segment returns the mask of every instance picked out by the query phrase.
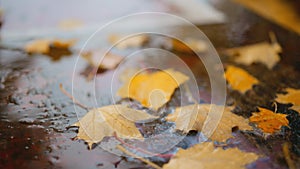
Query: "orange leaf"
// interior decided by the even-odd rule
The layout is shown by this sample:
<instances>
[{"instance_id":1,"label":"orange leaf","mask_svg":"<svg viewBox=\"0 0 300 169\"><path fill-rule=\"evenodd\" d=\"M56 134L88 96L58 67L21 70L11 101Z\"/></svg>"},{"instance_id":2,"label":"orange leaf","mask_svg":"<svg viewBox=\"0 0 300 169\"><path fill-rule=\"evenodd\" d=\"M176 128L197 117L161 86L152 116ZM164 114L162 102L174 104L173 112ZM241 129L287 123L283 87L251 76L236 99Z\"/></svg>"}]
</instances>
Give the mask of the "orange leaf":
<instances>
[{"instance_id":1,"label":"orange leaf","mask_svg":"<svg viewBox=\"0 0 300 169\"><path fill-rule=\"evenodd\" d=\"M288 115L277 113L275 113L270 110L263 108L259 108L259 111L261 111L257 113L253 113L253 114L250 118L250 122L256 123L257 125L263 132L272 134L280 130L282 126L288 126L289 122L286 117Z\"/></svg>"},{"instance_id":2,"label":"orange leaf","mask_svg":"<svg viewBox=\"0 0 300 169\"><path fill-rule=\"evenodd\" d=\"M241 93L245 93L247 90L251 89L253 85L258 83L259 81L254 77L248 73L244 70L240 68L233 66L227 66L227 69L225 73L225 77L227 81L231 86L234 90L237 90L241 92Z\"/></svg>"}]
</instances>

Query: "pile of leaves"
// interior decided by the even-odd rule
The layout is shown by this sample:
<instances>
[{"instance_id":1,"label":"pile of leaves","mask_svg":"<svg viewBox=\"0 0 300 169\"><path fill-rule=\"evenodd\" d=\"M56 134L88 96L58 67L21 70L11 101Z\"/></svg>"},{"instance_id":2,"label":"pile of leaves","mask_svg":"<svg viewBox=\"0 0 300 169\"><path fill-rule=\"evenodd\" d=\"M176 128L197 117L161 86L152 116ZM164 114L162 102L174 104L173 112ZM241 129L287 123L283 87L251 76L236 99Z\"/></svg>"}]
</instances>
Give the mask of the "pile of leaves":
<instances>
[{"instance_id":1,"label":"pile of leaves","mask_svg":"<svg viewBox=\"0 0 300 169\"><path fill-rule=\"evenodd\" d=\"M193 103L175 108L169 112L162 112L161 108L169 103L176 95L178 88L189 80L188 76L171 68L164 70L157 70L153 72L143 72L134 76L124 79L123 85L116 94L122 98L140 105L136 107L126 104L115 104L89 110L87 114L72 126L79 128L76 138L84 140L91 150L106 137L115 137L121 144L115 148L128 155L139 159L155 168L173 169L188 168L243 168L259 159L264 158L264 154L257 154L251 151L242 150L237 147L226 146L228 141L234 137L234 131L239 130L243 133L249 133L265 139L274 136L291 134L287 140L291 142L296 154L300 147L299 142L299 125L300 89L288 87L273 90L276 94L270 97L266 102L273 105L265 104L253 101L251 95L260 86L265 86L265 82L245 69L246 66L258 64L271 72L280 60L281 46L271 34L271 43L265 42L227 50L224 54L230 56L232 61L226 65L224 77L228 83L229 95L235 99L231 106ZM147 126L148 124L161 125L170 124L173 133L184 136L193 131L200 133L206 139L195 144L184 147L179 144L175 146L176 151L165 152L164 154L152 154L145 150L141 150L127 143L126 140L142 140L147 136L139 126ZM110 53L107 60L98 65L93 60L93 52L83 55L90 65L97 68L114 69L122 59ZM120 49L141 45L149 41L148 37L141 36L131 40L127 43L117 44ZM210 113L220 112L222 116L212 133L203 129L207 121L214 120L214 116ZM289 146L282 146L286 162L290 168L296 167L290 156ZM139 156L140 152L167 159L162 163L157 163ZM185 45L173 40L172 43L175 51L186 52L193 49L187 49ZM201 43L191 39L191 44L197 44L199 50L205 50ZM243 106L250 106L250 109L242 109L239 100L247 100L242 102ZM118 40L117 36L109 39L114 42ZM154 129L151 134L155 134Z\"/></svg>"}]
</instances>

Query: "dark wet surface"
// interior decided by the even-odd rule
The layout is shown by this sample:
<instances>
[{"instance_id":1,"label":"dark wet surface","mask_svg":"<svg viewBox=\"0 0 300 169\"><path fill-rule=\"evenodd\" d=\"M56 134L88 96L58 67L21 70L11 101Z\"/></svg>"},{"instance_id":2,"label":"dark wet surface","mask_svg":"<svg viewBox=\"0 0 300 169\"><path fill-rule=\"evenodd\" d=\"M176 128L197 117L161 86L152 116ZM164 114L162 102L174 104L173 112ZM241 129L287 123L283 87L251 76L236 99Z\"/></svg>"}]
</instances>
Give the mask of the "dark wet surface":
<instances>
[{"instance_id":1,"label":"dark wet surface","mask_svg":"<svg viewBox=\"0 0 300 169\"><path fill-rule=\"evenodd\" d=\"M77 53L73 51L60 51L52 50L51 57L40 55L28 55L21 51L3 47L0 52L0 168L116 168L150 168L137 160L130 158L124 159L108 152L97 146L92 150L88 150L84 141L71 139L76 136L76 129L65 129L86 113L86 110L76 107L76 111L73 102L58 89L61 82L66 90L71 91L74 66L77 58ZM234 112L245 117L249 117L252 111L255 111L257 106L265 107L274 110L273 102L276 92L281 92L287 87L300 88L300 54L299 50L300 38L297 34L286 30L250 12L239 6L227 2L215 4L228 15L229 23L225 24L198 26L209 38L216 48L220 51L224 48L254 43L264 40L268 40L268 31L273 31L277 36L279 43L284 47L280 63L272 70L268 70L265 66L258 64L246 67L241 66L262 82L244 95L229 89L227 103L236 105ZM229 147L236 146L243 150L254 152L264 156L255 163L248 166L250 168L288 168L282 152L282 145L285 141L292 145L292 156L299 169L300 161L300 118L297 112L288 110L288 106L278 104L278 111L289 115L290 128L284 127L280 133L264 138L257 130L251 133L235 132L236 138L230 139L227 143ZM202 102L210 102L210 89L207 74L203 65L197 57L192 54L177 53L191 68L196 77L199 86ZM80 59L75 73L76 85L80 87L73 95L83 104L92 107L94 86L86 78L83 72L87 69L87 63ZM100 90L101 97L98 101L101 106L113 103L108 93L109 86L106 79L112 78L112 70L98 73L99 79L96 87ZM185 148L196 143L197 133L192 133L177 146ZM154 132L155 124L150 124L142 129L143 133ZM221 55L221 59L225 61L224 64L233 64L227 57ZM169 106L177 105L176 93ZM185 28L177 28L179 32L189 30ZM162 159L156 159L161 165Z\"/></svg>"}]
</instances>

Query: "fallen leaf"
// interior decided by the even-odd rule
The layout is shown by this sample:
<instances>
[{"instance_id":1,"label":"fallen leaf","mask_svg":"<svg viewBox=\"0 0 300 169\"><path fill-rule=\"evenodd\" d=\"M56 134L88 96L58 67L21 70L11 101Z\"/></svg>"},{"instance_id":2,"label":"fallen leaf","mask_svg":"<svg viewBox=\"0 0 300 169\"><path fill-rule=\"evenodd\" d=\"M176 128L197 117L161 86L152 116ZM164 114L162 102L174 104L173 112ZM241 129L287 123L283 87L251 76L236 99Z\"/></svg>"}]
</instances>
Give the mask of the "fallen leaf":
<instances>
[{"instance_id":1,"label":"fallen leaf","mask_svg":"<svg viewBox=\"0 0 300 169\"><path fill-rule=\"evenodd\" d=\"M214 132L209 134L211 139L215 141L223 142L232 137L232 129L237 126L241 130L252 130L252 127L248 125L248 120L240 116L236 115L231 112L232 107L225 107L216 105L204 104L200 104L198 105L191 105L177 108L173 114L169 114L166 118L167 121L175 122L177 130L180 130L186 132L193 130L204 132L204 135L207 135L207 131L202 131L205 121L210 121L214 122L216 117L213 115L208 116L211 106L215 106L213 110L220 111L224 110L222 116ZM212 113L218 113L217 111Z\"/></svg>"},{"instance_id":2,"label":"fallen leaf","mask_svg":"<svg viewBox=\"0 0 300 169\"><path fill-rule=\"evenodd\" d=\"M299 112L300 108L300 90L295 89L291 88L287 88L287 90L286 88L287 94L277 94L277 96L276 101L280 103L287 104L291 103L292 104L294 105L290 108Z\"/></svg>"},{"instance_id":3,"label":"fallen leaf","mask_svg":"<svg viewBox=\"0 0 300 169\"><path fill-rule=\"evenodd\" d=\"M83 22L81 20L73 19L68 19L70 20L65 20L61 21L58 25L60 29L68 31L69 30L73 30L75 29L83 26Z\"/></svg>"},{"instance_id":4,"label":"fallen leaf","mask_svg":"<svg viewBox=\"0 0 300 169\"><path fill-rule=\"evenodd\" d=\"M188 40L187 38L185 42L178 41L180 40L172 39L172 48L177 51L184 52L188 52L186 53L193 52L205 52L207 49L207 44L202 40L189 38Z\"/></svg>"},{"instance_id":5,"label":"fallen leaf","mask_svg":"<svg viewBox=\"0 0 300 169\"><path fill-rule=\"evenodd\" d=\"M254 77L244 70L240 68L234 66L228 65L225 73L225 77L227 81L234 90L237 90L241 92L241 93L245 93L246 91L251 89L253 85L258 83L259 81Z\"/></svg>"},{"instance_id":6,"label":"fallen leaf","mask_svg":"<svg viewBox=\"0 0 300 169\"><path fill-rule=\"evenodd\" d=\"M48 39L39 39L32 41L26 44L24 48L24 49L27 53L31 53L46 54L50 52L50 48L52 47L64 49L67 49L73 45L74 45L75 41L74 39L70 40L64 40L56 39L52 40Z\"/></svg>"},{"instance_id":7,"label":"fallen leaf","mask_svg":"<svg viewBox=\"0 0 300 169\"><path fill-rule=\"evenodd\" d=\"M145 35L146 34L141 34L126 38L121 36L120 35L112 34L114 35L110 35L108 39L109 42L114 45L115 45L115 43L117 48L122 49L130 48L139 47L143 45L147 42L149 41L149 36ZM123 38L125 38L124 40L120 41ZM119 44L116 44L117 42Z\"/></svg>"},{"instance_id":8,"label":"fallen leaf","mask_svg":"<svg viewBox=\"0 0 300 169\"><path fill-rule=\"evenodd\" d=\"M28 53L39 53L44 54L49 52L50 48L49 46L51 42L49 39L39 39L28 43L25 47L25 51Z\"/></svg>"},{"instance_id":9,"label":"fallen leaf","mask_svg":"<svg viewBox=\"0 0 300 169\"><path fill-rule=\"evenodd\" d=\"M242 169L246 168L246 165L251 163L257 160L260 157L254 153L244 152L236 148L232 148L224 149L220 147L215 149L213 143L209 142L204 143L198 144L192 147L185 150L181 149L175 154L168 163L163 166L163 169L191 169L195 168L200 169L216 169L220 168L225 169Z\"/></svg>"},{"instance_id":10,"label":"fallen leaf","mask_svg":"<svg viewBox=\"0 0 300 169\"><path fill-rule=\"evenodd\" d=\"M88 144L88 145L91 150L93 144L99 142L106 136L112 136L115 131L118 135L118 136L122 138L139 139L144 139L135 125L135 122L147 120L151 119L155 119L156 117L148 114L142 111L132 109L127 107L123 105L109 105L101 108L93 109L90 111L82 118L79 121L72 125L73 126L79 127L77 138L85 140Z\"/></svg>"},{"instance_id":11,"label":"fallen leaf","mask_svg":"<svg viewBox=\"0 0 300 169\"><path fill-rule=\"evenodd\" d=\"M229 49L226 52L230 55L235 57L234 60L237 64L238 63L246 65L250 65L254 63L260 63L264 64L270 69L271 69L280 61L280 57L279 54L282 50L280 44L276 43L261 42L261 43L254 44L246 46Z\"/></svg>"},{"instance_id":12,"label":"fallen leaf","mask_svg":"<svg viewBox=\"0 0 300 169\"><path fill-rule=\"evenodd\" d=\"M190 78L179 72L175 71L171 69L166 69L168 70L159 71L152 73L141 73L136 75L129 78L119 90L117 94L123 98L131 98L136 100L140 102L144 107L152 108L156 110L162 106L170 100L173 93L178 87Z\"/></svg>"},{"instance_id":13,"label":"fallen leaf","mask_svg":"<svg viewBox=\"0 0 300 169\"><path fill-rule=\"evenodd\" d=\"M253 115L249 118L250 122L256 123L259 129L260 128L263 132L267 133L272 134L280 130L282 126L288 126L289 122L286 117L288 115L277 113L275 113L270 110L263 108L259 108L259 111L261 111L257 113L253 113Z\"/></svg>"},{"instance_id":14,"label":"fallen leaf","mask_svg":"<svg viewBox=\"0 0 300 169\"><path fill-rule=\"evenodd\" d=\"M83 53L82 52L82 57L93 67L98 67L104 69L113 69L122 61L123 57L115 54L113 54L110 52L106 53L106 55L103 51L97 50L93 50L95 51L91 51ZM103 54L105 54L104 58L103 55Z\"/></svg>"}]
</instances>

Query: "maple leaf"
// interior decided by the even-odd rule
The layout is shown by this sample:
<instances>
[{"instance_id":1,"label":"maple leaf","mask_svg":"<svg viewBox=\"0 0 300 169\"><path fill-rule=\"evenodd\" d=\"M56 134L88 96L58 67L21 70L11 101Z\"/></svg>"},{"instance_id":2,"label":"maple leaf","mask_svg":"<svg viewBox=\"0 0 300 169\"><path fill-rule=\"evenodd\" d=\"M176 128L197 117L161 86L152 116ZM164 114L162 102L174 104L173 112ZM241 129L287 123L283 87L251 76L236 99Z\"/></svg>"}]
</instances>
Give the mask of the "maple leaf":
<instances>
[{"instance_id":1,"label":"maple leaf","mask_svg":"<svg viewBox=\"0 0 300 169\"><path fill-rule=\"evenodd\" d=\"M272 134L280 130L282 126L288 126L289 122L286 117L288 115L277 113L275 113L270 110L263 108L258 108L260 112L256 113L252 113L254 114L249 118L250 122L256 123L257 125L263 132Z\"/></svg>"},{"instance_id":2,"label":"maple leaf","mask_svg":"<svg viewBox=\"0 0 300 169\"><path fill-rule=\"evenodd\" d=\"M64 49L68 49L70 46L74 45L75 41L74 39L70 40L64 40L56 39L52 40L48 39L38 39L33 41L32 41L26 44L24 48L24 50L28 53L33 53L46 54L50 52L51 45L52 46L58 48Z\"/></svg>"},{"instance_id":3,"label":"maple leaf","mask_svg":"<svg viewBox=\"0 0 300 169\"><path fill-rule=\"evenodd\" d=\"M138 34L140 35L137 35L130 37L127 38L122 41L121 41L117 44L116 45L117 48L122 49L130 48L135 47L139 47L143 45L149 41L149 37L147 35L143 34L144 35ZM115 44L116 43L123 38L122 36L113 34L109 36L108 40L111 44Z\"/></svg>"},{"instance_id":4,"label":"maple leaf","mask_svg":"<svg viewBox=\"0 0 300 169\"><path fill-rule=\"evenodd\" d=\"M166 69L168 70L159 71L152 73L141 73L129 78L119 90L117 94L123 98L131 98L136 100L140 102L143 106L152 108L156 110L169 101L175 89L188 80L190 78L185 75L179 72L175 71L171 69Z\"/></svg>"},{"instance_id":5,"label":"maple leaf","mask_svg":"<svg viewBox=\"0 0 300 169\"><path fill-rule=\"evenodd\" d=\"M168 121L175 122L176 126L176 129L186 132L193 130L201 131L206 136L210 136L211 140L223 142L232 137L232 128L237 127L241 130L252 130L252 127L248 125L248 120L240 116L231 113L231 107L225 107L216 105L206 104L198 104L200 105L194 104L196 105L191 105L177 108L173 114L169 114L166 118ZM219 111L223 111L222 117L219 122L214 115L215 114L209 115L210 107L214 111L213 113L219 113ZM202 131L206 120L209 127L207 131ZM210 130L215 123L218 123L214 132Z\"/></svg>"},{"instance_id":6,"label":"maple leaf","mask_svg":"<svg viewBox=\"0 0 300 169\"><path fill-rule=\"evenodd\" d=\"M114 69L122 60L124 58L118 55L113 54L109 52L104 55L104 58L103 56L104 52L99 50L93 50L95 51L91 51L83 53L82 52L82 57L93 67L97 67L105 69ZM98 65L99 61L101 63Z\"/></svg>"},{"instance_id":7,"label":"maple leaf","mask_svg":"<svg viewBox=\"0 0 300 169\"><path fill-rule=\"evenodd\" d=\"M223 148L214 148L213 143L209 142L198 144L192 147L185 150L181 149L175 154L168 163L163 166L163 169L190 169L194 168L201 169L215 169L219 168L226 169L241 169L246 168L245 165L249 164L257 160L260 157L254 153L243 152L237 148L229 148L224 150Z\"/></svg>"},{"instance_id":8,"label":"maple leaf","mask_svg":"<svg viewBox=\"0 0 300 169\"><path fill-rule=\"evenodd\" d=\"M230 65L226 67L225 77L227 81L234 90L237 90L241 92L241 93L245 93L247 90L251 89L253 85L258 83L259 81L254 77L248 73L244 70L240 68Z\"/></svg>"},{"instance_id":9,"label":"maple leaf","mask_svg":"<svg viewBox=\"0 0 300 169\"><path fill-rule=\"evenodd\" d=\"M93 144L99 142L106 136L112 136L115 131L119 135L117 136L124 138L143 139L142 135L136 127L135 122L153 119L158 118L148 114L142 111L132 109L127 107L123 105L110 105L103 107L99 108L90 110L87 114L76 123L71 126L79 127L77 138L85 140L88 144L89 148L91 149Z\"/></svg>"},{"instance_id":10,"label":"maple leaf","mask_svg":"<svg viewBox=\"0 0 300 169\"><path fill-rule=\"evenodd\" d=\"M265 65L270 69L272 69L280 60L279 52L280 54L282 50L282 49L279 43L277 43L276 39L274 34L270 34L274 36L270 38L273 39L273 43L263 42L246 46L229 49L226 51L228 55L235 56L234 60L237 64L238 63L246 65L250 65L254 63L261 63Z\"/></svg>"},{"instance_id":11,"label":"maple leaf","mask_svg":"<svg viewBox=\"0 0 300 169\"><path fill-rule=\"evenodd\" d=\"M290 108L299 112L300 112L299 109L300 111L300 90L295 89L291 88L287 88L287 90L286 88L287 94L277 94L277 96L276 101L280 103L286 104L290 103L294 105Z\"/></svg>"}]
</instances>

